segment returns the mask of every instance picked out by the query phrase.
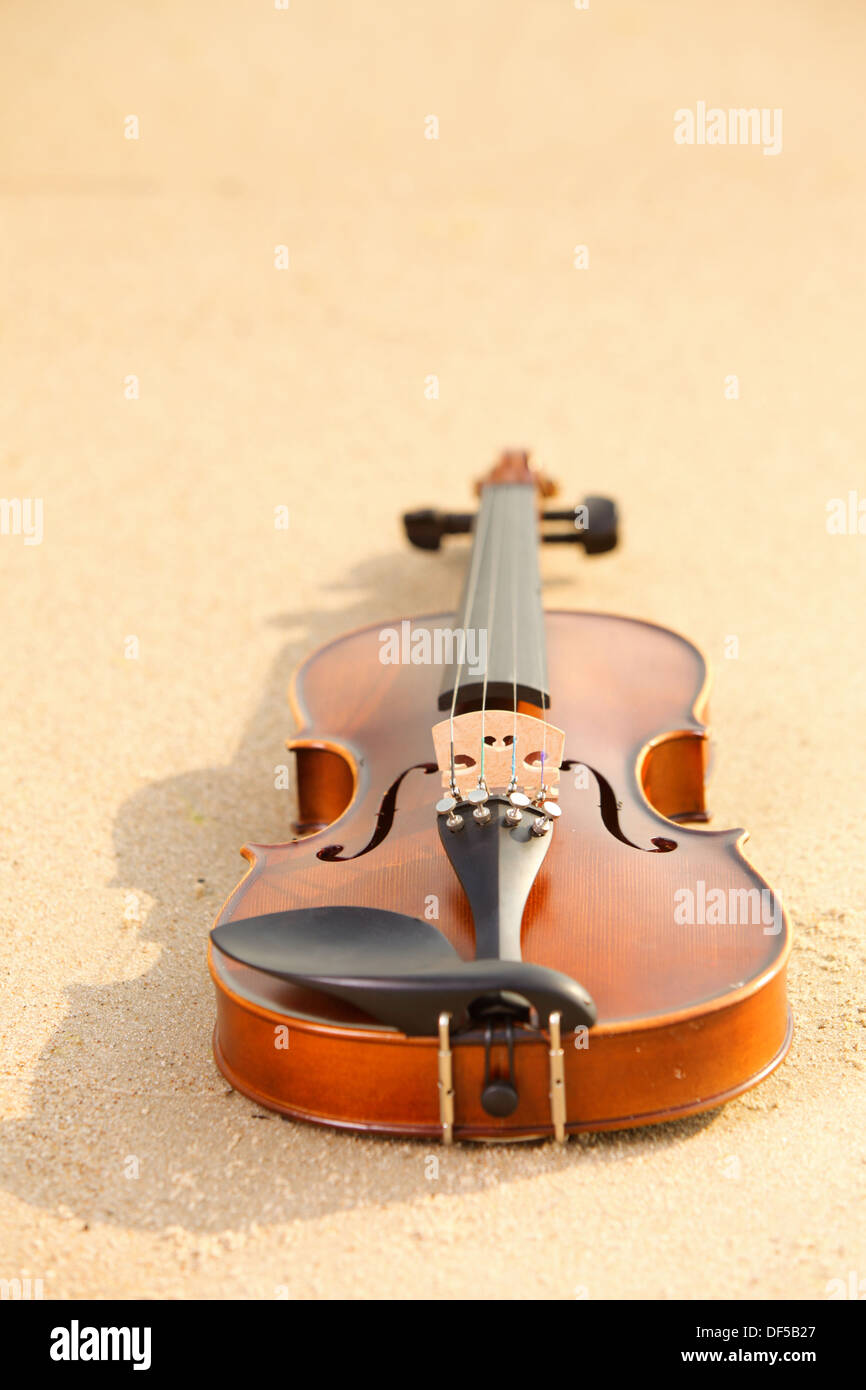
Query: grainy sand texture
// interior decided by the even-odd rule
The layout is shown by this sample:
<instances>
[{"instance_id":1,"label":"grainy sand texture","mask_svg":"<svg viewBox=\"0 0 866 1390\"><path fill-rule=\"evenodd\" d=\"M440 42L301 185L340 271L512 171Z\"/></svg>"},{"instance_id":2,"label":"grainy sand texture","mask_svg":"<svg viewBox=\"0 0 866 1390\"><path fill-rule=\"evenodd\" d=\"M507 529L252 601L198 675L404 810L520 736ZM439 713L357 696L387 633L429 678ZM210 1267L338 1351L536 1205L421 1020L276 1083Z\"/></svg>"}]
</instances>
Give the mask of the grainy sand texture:
<instances>
[{"instance_id":1,"label":"grainy sand texture","mask_svg":"<svg viewBox=\"0 0 866 1390\"><path fill-rule=\"evenodd\" d=\"M42 536L7 508L0 544L3 602L0 1277L42 1279L45 1298L826 1298L829 1280L866 1279L863 946L866 846L864 678L866 535L856 533L856 505L866 498L863 62L866 16L854 0L734 0L724 5L626 0L350 4L327 0L113 3L9 0L0 16L2 261L0 453L4 499L42 499ZM292 668L313 647L358 624L456 605L466 549L432 556L405 547L400 512L429 504L460 511L501 446L528 444L561 484L566 505L588 491L615 494L625 517L621 550L591 562L566 546L542 554L548 604L634 614L685 632L714 664L712 825L750 828L749 857L784 896L796 932L789 983L797 1030L789 1060L769 1081L711 1116L552 1146L454 1148L431 1179L427 1145L333 1134L275 1117L230 1090L211 1061L214 1003L204 958L208 927L241 872L240 845L288 838L294 807L273 776L293 728L285 696ZM782 111L781 146L676 143L675 111L699 106ZM855 508L846 534L826 529L832 498Z\"/></svg>"}]
</instances>

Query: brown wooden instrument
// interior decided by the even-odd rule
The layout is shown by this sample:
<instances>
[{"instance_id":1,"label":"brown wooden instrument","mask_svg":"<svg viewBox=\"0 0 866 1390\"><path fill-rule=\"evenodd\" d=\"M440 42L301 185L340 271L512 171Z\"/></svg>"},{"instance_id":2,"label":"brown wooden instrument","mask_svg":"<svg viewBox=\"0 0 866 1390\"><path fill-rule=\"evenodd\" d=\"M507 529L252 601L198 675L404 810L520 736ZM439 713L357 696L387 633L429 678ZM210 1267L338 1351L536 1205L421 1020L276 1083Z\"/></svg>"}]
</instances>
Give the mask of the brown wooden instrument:
<instances>
[{"instance_id":1,"label":"brown wooden instrument","mask_svg":"<svg viewBox=\"0 0 866 1390\"><path fill-rule=\"evenodd\" d=\"M707 674L703 657L686 639L651 623L602 613L542 611L538 564L539 498L549 494L522 453L508 453L483 485L462 611L366 627L318 650L299 668L289 697L300 729L289 745L297 759L300 838L284 844L246 846L249 869L217 918L208 955L217 995L216 1062L231 1084L260 1103L295 1117L346 1128L451 1140L508 1140L651 1123L716 1106L764 1078L783 1059L792 1033L784 985L789 936L784 910L743 854L744 830L710 832L685 825L705 820ZM602 498L580 509L544 515L592 554L615 544L615 512ZM436 549L445 533L471 529L469 520L426 511L406 519L414 543Z\"/></svg>"}]
</instances>

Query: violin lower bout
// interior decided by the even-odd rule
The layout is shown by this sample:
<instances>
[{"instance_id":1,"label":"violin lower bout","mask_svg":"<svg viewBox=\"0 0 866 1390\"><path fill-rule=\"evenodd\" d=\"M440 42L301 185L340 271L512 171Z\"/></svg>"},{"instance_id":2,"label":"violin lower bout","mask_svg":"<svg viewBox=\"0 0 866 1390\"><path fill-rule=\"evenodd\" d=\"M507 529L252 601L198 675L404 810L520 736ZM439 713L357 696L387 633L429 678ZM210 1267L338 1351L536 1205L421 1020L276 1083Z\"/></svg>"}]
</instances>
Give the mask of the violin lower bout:
<instances>
[{"instance_id":1,"label":"violin lower bout","mask_svg":"<svg viewBox=\"0 0 866 1390\"><path fill-rule=\"evenodd\" d=\"M341 1027L329 1029L249 1003L219 979L212 960L218 1004L213 1050L220 1070L233 1087L259 1103L291 1117L357 1131L434 1138L441 1136L438 1084L438 1040ZM785 971L775 973L762 989L729 1005L690 1019L632 1031L596 1032L563 1039L568 1133L625 1128L676 1119L723 1104L765 1078L783 1060L791 1039L791 1021L786 1002ZM455 1038L452 1050L455 1100L454 1137L458 1140L517 1140L553 1135L549 1103L549 1043L544 1035L528 1030L515 1032L513 1079L521 1100L516 1116L492 1117L481 1106L485 1061L483 1045ZM493 1074L507 1072L507 1050L502 1036L495 1039L490 1058ZM275 1029L287 1029L284 1047L275 1047Z\"/></svg>"}]
</instances>

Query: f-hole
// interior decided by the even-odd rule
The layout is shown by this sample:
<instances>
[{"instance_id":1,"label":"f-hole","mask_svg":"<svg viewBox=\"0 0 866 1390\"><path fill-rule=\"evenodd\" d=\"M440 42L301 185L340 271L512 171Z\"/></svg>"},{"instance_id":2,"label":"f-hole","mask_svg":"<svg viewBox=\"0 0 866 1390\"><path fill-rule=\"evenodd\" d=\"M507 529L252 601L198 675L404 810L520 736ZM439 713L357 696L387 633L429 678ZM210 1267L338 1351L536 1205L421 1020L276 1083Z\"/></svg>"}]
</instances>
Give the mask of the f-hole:
<instances>
[{"instance_id":1,"label":"f-hole","mask_svg":"<svg viewBox=\"0 0 866 1390\"><path fill-rule=\"evenodd\" d=\"M595 778L600 793L600 810L603 823L608 832L621 842L628 846L644 852L654 852L665 853L677 849L677 842L664 837L655 837L650 840L651 848L634 844L623 832L619 822L619 806L612 786L597 770L579 760L567 760L562 763L562 771L578 767L585 767Z\"/></svg>"},{"instance_id":2,"label":"f-hole","mask_svg":"<svg viewBox=\"0 0 866 1390\"><path fill-rule=\"evenodd\" d=\"M412 771L421 770L427 775L438 771L437 764L433 763L416 764L404 770L391 785L383 797L377 816L376 824L372 837L366 845L354 854L343 855L343 844L337 844L326 847L317 852L317 858L327 862L346 862L359 857L375 849L387 836L393 824L399 788L406 776Z\"/></svg>"}]
</instances>

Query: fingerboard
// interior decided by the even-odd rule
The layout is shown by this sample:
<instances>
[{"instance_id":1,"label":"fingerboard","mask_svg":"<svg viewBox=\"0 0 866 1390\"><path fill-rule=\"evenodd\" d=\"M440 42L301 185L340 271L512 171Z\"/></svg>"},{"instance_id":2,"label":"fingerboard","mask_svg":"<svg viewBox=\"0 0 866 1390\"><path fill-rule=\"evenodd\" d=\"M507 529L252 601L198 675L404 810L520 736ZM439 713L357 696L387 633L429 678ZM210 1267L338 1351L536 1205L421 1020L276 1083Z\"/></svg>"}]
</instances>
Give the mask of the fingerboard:
<instances>
[{"instance_id":1,"label":"fingerboard","mask_svg":"<svg viewBox=\"0 0 866 1390\"><path fill-rule=\"evenodd\" d=\"M455 689L458 685L458 709L465 710L482 705L485 669L488 707L512 706L516 679L517 699L538 706L549 706L549 695L539 559L536 490L530 483L500 483L484 486L475 526L471 559L455 626L466 633L463 664L457 659L446 666L438 703L440 709L450 709Z\"/></svg>"}]
</instances>

